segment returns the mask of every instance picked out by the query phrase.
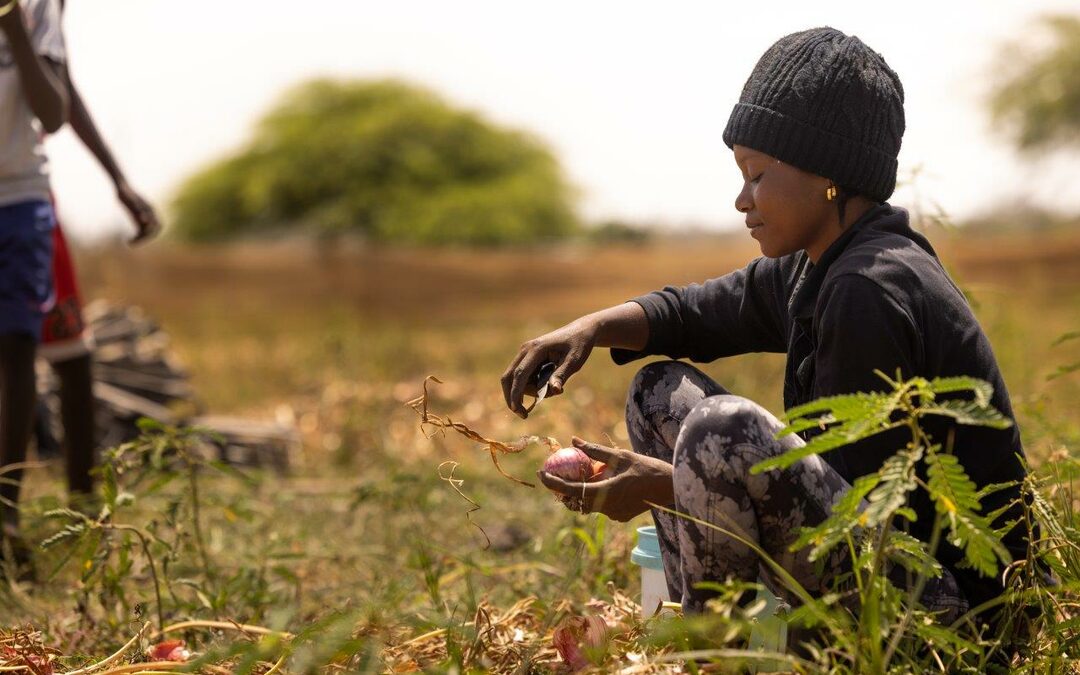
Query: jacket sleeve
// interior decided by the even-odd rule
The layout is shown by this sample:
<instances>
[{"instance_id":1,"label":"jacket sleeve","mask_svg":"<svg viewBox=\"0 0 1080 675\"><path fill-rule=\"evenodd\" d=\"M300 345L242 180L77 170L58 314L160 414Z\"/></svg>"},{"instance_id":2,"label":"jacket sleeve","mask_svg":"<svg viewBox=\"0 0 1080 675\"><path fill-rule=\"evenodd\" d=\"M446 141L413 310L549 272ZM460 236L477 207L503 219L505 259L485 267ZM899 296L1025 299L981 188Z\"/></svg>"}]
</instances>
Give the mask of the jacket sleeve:
<instances>
[{"instance_id":1,"label":"jacket sleeve","mask_svg":"<svg viewBox=\"0 0 1080 675\"><path fill-rule=\"evenodd\" d=\"M708 362L720 357L752 352L784 352L786 348L786 334L785 273L782 265L774 259L758 258L744 268L703 283L679 287L670 286L634 299L645 311L649 326L649 341L641 352L618 349L611 349L613 361L622 364L648 355L663 355L673 358L687 358L699 362Z\"/></svg>"}]
</instances>

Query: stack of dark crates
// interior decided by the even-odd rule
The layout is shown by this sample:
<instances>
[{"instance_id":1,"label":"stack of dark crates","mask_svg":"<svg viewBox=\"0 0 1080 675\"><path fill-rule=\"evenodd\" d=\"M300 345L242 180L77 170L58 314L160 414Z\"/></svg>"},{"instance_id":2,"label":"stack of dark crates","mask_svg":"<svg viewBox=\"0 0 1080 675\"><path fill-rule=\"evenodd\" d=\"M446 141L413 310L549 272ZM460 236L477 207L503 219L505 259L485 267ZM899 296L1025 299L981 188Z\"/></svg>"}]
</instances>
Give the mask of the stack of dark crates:
<instances>
[{"instance_id":1,"label":"stack of dark crates","mask_svg":"<svg viewBox=\"0 0 1080 675\"><path fill-rule=\"evenodd\" d=\"M300 441L297 430L289 425L230 417L206 415L191 385L189 376L171 351L168 335L139 308L97 301L86 306L85 317L94 334L94 389L99 447L111 447L138 438L140 418L149 418L168 425L196 427L209 430L201 449L211 457L241 466L260 466L284 472L289 467L289 456L298 449ZM39 458L59 456L62 433L59 411L59 383L51 368L39 363L39 405L36 435Z\"/></svg>"}]
</instances>

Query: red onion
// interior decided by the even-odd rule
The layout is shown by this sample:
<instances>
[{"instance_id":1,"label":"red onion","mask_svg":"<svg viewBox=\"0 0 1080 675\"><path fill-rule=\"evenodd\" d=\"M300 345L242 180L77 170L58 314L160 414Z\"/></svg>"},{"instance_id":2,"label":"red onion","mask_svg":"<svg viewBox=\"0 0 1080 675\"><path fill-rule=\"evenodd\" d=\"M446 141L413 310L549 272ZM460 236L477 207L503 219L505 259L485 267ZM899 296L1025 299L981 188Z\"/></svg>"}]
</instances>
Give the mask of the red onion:
<instances>
[{"instance_id":1,"label":"red onion","mask_svg":"<svg viewBox=\"0 0 1080 675\"><path fill-rule=\"evenodd\" d=\"M609 628L602 617L590 616L569 616L554 630L552 638L553 645L573 673L603 661L607 654L608 648Z\"/></svg>"},{"instance_id":2,"label":"red onion","mask_svg":"<svg viewBox=\"0 0 1080 675\"><path fill-rule=\"evenodd\" d=\"M164 661L187 662L191 657L191 652L185 648L185 642L182 640L174 639L160 642L153 646L147 649L147 657L154 661Z\"/></svg>"},{"instance_id":3,"label":"red onion","mask_svg":"<svg viewBox=\"0 0 1080 675\"><path fill-rule=\"evenodd\" d=\"M543 470L547 473L569 481L584 482L590 479L594 473L592 460L582 451L573 447L560 449L550 454L544 463Z\"/></svg>"}]
</instances>

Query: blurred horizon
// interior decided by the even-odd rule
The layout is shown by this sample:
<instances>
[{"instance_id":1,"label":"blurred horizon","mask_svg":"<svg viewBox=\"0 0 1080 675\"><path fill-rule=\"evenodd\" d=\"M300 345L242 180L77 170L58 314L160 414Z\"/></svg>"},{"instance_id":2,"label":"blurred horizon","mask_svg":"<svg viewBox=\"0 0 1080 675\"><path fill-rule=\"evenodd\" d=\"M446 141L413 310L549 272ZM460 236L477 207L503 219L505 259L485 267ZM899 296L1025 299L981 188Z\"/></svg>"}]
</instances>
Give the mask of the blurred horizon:
<instances>
[{"instance_id":1,"label":"blurred horizon","mask_svg":"<svg viewBox=\"0 0 1080 675\"><path fill-rule=\"evenodd\" d=\"M1080 194L1073 188L1077 157L1051 155L1033 163L1021 159L1003 135L991 133L985 99L998 54L1007 41L1034 41L1034 19L1046 13L1075 11L1075 3L1053 0L984 3L976 13L967 7L917 2L900 11L846 1L834 3L826 17L820 7L789 2L740 8L738 13L705 3L688 3L661 15L642 3L555 4L538 13L486 1L452 6L416 1L385 6L324 0L299 6L286 2L150 3L133 0L69 0L65 21L73 77L130 181L167 216L169 201L184 178L244 145L256 120L295 84L319 76L372 79L395 77L432 89L453 105L466 107L501 125L526 131L542 139L553 151L578 193L578 210L588 222L616 220L670 227L716 230L742 226L732 204L741 178L720 136L728 114L758 56L780 35L824 23L857 35L884 56L905 83L908 127L900 157L900 180L920 170L915 186L902 186L890 201L916 210L934 203L956 220L972 219L1001 204L1024 204L1066 212L1080 210ZM111 238L130 227L105 176L67 128L47 143L60 212L71 237L82 242Z\"/></svg>"}]
</instances>

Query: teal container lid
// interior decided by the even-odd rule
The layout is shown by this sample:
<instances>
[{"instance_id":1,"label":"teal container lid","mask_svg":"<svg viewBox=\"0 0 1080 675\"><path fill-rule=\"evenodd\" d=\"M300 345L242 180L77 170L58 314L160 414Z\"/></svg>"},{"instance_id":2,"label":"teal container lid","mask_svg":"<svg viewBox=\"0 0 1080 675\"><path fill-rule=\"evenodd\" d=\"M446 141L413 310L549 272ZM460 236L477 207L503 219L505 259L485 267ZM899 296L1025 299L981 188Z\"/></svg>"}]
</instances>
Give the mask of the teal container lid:
<instances>
[{"instance_id":1,"label":"teal container lid","mask_svg":"<svg viewBox=\"0 0 1080 675\"><path fill-rule=\"evenodd\" d=\"M636 547L632 550L631 559L634 564L646 568L656 570L664 570L655 526L645 526L637 528L638 537Z\"/></svg>"}]
</instances>

